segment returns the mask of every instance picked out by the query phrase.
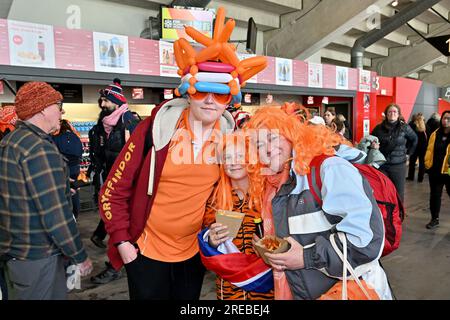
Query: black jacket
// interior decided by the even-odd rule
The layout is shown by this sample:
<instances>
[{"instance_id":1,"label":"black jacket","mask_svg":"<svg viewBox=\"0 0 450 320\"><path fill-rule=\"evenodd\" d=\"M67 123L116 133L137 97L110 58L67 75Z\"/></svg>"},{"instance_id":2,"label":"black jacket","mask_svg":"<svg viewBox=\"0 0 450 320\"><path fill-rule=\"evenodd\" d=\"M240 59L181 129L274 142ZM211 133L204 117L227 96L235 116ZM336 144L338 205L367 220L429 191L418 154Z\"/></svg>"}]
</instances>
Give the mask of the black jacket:
<instances>
[{"instance_id":1,"label":"black jacket","mask_svg":"<svg viewBox=\"0 0 450 320\"><path fill-rule=\"evenodd\" d=\"M398 121L393 124L384 121L376 126L371 134L379 138L380 144L380 150L387 160L386 165L400 164L405 163L407 159L407 155L411 155L415 150L417 145L418 137L408 124Z\"/></svg>"}]
</instances>

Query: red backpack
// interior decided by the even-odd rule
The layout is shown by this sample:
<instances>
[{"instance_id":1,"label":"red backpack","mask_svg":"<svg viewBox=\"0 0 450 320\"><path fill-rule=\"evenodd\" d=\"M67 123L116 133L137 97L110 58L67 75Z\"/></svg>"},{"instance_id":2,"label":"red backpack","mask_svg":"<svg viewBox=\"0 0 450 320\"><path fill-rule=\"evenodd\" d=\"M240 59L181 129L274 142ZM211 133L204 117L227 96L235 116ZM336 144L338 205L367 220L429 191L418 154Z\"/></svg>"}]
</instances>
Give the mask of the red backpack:
<instances>
[{"instance_id":1,"label":"red backpack","mask_svg":"<svg viewBox=\"0 0 450 320\"><path fill-rule=\"evenodd\" d=\"M386 256L399 247L402 231L402 223L405 213L403 204L394 185L390 179L380 171L369 165L352 163L369 183L372 189L375 198L382 215L385 228L385 241L382 256ZM311 169L315 168L315 179L317 186L317 190L321 190L322 182L320 175L320 167L324 160L331 156L322 155L314 158L310 165ZM313 184L311 173L307 175L311 193L321 206L322 204L321 197L316 193Z\"/></svg>"}]
</instances>

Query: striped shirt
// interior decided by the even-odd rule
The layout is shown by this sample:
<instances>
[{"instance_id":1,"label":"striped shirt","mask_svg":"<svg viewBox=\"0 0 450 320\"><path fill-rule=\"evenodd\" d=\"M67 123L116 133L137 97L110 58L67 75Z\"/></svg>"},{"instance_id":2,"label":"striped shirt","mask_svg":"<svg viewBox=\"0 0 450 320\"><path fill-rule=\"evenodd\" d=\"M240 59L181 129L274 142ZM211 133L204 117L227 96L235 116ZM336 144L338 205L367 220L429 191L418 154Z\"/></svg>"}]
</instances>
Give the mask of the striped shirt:
<instances>
[{"instance_id":1,"label":"striped shirt","mask_svg":"<svg viewBox=\"0 0 450 320\"><path fill-rule=\"evenodd\" d=\"M76 263L81 263L87 258L72 211L68 168L63 158L49 135L37 127L27 122L19 122L17 128L0 141L0 255L6 255L21 260L35 260L45 258L53 255L62 254L72 259Z\"/></svg>"}]
</instances>

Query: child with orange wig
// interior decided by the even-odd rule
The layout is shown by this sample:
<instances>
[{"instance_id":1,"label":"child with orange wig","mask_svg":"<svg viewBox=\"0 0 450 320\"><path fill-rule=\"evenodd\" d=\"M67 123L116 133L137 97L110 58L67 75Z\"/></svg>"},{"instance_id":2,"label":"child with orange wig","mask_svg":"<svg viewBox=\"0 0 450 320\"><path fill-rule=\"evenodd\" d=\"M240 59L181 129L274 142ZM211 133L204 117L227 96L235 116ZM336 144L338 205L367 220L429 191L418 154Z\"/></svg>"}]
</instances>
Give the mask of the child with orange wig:
<instances>
[{"instance_id":1,"label":"child with orange wig","mask_svg":"<svg viewBox=\"0 0 450 320\"><path fill-rule=\"evenodd\" d=\"M239 131L224 137L222 160L223 161L220 167L220 179L212 195L205 217L204 224L209 226L209 235L208 242L211 247L216 248L230 240L227 226L215 222L215 213L216 209L221 209L245 213L242 224L237 235L232 242L240 252L246 255L255 255L252 239L256 231L255 219L260 218L260 212L249 208L248 202L249 198L249 182L246 168L249 161L248 152L248 138L243 131ZM217 299L222 300L273 300L273 288L266 292L248 291L217 275L216 281Z\"/></svg>"},{"instance_id":2,"label":"child with orange wig","mask_svg":"<svg viewBox=\"0 0 450 320\"><path fill-rule=\"evenodd\" d=\"M383 221L369 184L352 164L336 154L334 146L340 145L340 137L322 125L311 126L299 121L297 117L276 108L262 108L255 113L247 124L247 129L253 131L253 142L258 150L257 164L249 164L250 198L250 207L260 210L264 223L264 234L285 238L290 244L290 249L286 253L265 254L272 265L275 285L275 299L317 299L337 283L339 278L343 276L343 264L337 253L336 248L347 248L347 260L375 291L382 300L392 298L385 274L378 261L384 246L384 228ZM317 184L315 171L310 173L313 160L322 155L329 156L314 170L319 170L322 187ZM309 189L313 189L322 196L320 202ZM370 278L375 273L378 277Z\"/></svg>"}]
</instances>

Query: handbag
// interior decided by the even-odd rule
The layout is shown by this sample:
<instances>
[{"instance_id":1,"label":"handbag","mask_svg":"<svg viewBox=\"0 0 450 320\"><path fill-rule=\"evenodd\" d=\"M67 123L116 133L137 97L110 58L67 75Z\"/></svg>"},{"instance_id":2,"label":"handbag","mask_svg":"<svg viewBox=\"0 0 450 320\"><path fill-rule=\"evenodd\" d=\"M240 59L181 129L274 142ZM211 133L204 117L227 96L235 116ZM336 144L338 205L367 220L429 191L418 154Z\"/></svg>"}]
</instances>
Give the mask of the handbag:
<instances>
[{"instance_id":1,"label":"handbag","mask_svg":"<svg viewBox=\"0 0 450 320\"><path fill-rule=\"evenodd\" d=\"M330 241L333 248L343 263L343 275L342 280L339 281L326 292L317 299L320 300L381 300L375 290L369 287L365 281L358 278L354 270L347 259L347 240L344 234L339 232L338 235L343 247L343 252L341 252L335 241L335 234L331 234ZM351 276L350 280L347 277L347 270Z\"/></svg>"}]
</instances>

